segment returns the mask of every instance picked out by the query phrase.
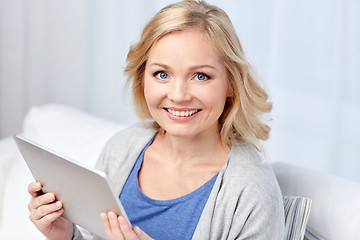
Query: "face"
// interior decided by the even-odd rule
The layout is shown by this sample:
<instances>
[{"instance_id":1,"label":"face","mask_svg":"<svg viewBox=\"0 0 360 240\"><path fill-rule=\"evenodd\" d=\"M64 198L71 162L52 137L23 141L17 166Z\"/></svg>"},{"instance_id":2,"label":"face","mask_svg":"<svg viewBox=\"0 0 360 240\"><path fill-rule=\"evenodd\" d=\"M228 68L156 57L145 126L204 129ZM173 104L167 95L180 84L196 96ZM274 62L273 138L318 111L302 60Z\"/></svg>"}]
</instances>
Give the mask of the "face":
<instances>
[{"instance_id":1,"label":"face","mask_svg":"<svg viewBox=\"0 0 360 240\"><path fill-rule=\"evenodd\" d=\"M224 108L225 102L229 92L228 81L225 67L220 63L218 55L215 49L211 43L201 31L196 29L185 29L187 30L173 32L164 36L156 42L150 50L145 69L144 82L144 94L150 113L156 122L170 135L186 137L209 136L214 134L219 135L219 129L218 120L222 113Z\"/></svg>"}]
</instances>

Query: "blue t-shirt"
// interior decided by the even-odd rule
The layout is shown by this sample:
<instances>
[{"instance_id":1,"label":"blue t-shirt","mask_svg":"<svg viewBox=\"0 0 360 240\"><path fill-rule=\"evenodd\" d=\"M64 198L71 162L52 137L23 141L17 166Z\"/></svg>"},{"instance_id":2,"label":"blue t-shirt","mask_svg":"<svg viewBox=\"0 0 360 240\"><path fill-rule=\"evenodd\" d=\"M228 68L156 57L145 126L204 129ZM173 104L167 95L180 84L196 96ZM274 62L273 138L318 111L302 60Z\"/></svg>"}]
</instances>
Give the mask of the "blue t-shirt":
<instances>
[{"instance_id":1,"label":"blue t-shirt","mask_svg":"<svg viewBox=\"0 0 360 240\"><path fill-rule=\"evenodd\" d=\"M216 179L217 175L216 175L206 183L194 191L184 196L175 199L167 200L155 200L146 196L141 192L138 181L138 172L142 164L144 153L153 140L151 140L139 155L134 167L129 176L119 197L131 223L134 226L138 226L151 237L157 240L178 240L192 239L193 234Z\"/></svg>"}]
</instances>

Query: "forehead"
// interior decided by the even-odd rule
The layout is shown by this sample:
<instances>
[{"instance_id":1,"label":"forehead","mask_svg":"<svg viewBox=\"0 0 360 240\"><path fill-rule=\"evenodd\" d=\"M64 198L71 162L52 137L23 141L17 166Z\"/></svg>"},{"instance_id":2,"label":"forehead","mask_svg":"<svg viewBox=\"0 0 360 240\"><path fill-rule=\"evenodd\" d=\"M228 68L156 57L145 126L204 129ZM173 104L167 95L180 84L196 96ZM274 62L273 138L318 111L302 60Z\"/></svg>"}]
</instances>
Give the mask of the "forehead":
<instances>
[{"instance_id":1,"label":"forehead","mask_svg":"<svg viewBox=\"0 0 360 240\"><path fill-rule=\"evenodd\" d=\"M219 58L217 50L211 41L210 41L205 32L195 28L189 28L184 30L171 32L162 37L154 44L150 50L148 58L149 61L169 60L173 60L176 62L180 62L180 60L184 60L192 62L203 61L209 62L214 61L218 62Z\"/></svg>"}]
</instances>

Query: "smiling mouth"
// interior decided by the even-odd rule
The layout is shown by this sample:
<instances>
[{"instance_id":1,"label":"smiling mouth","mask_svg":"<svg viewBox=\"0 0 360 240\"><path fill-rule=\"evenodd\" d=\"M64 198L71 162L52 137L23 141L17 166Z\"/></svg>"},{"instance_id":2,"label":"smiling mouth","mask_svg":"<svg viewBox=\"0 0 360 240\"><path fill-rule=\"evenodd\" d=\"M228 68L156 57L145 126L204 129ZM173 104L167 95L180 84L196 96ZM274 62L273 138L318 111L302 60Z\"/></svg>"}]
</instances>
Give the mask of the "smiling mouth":
<instances>
[{"instance_id":1,"label":"smiling mouth","mask_svg":"<svg viewBox=\"0 0 360 240\"><path fill-rule=\"evenodd\" d=\"M167 108L164 108L165 110L174 116L179 117L188 117L193 115L202 110L200 109L194 110L180 111Z\"/></svg>"}]
</instances>

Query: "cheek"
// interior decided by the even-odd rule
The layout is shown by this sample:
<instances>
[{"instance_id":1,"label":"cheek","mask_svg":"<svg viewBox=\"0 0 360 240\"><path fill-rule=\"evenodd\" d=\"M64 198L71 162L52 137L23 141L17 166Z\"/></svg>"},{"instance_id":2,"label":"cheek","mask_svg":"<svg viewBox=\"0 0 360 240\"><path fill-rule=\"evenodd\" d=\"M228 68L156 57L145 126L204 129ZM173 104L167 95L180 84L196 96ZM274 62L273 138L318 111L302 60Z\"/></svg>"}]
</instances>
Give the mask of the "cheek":
<instances>
[{"instance_id":1,"label":"cheek","mask_svg":"<svg viewBox=\"0 0 360 240\"><path fill-rule=\"evenodd\" d=\"M203 102L207 104L205 105L212 106L213 110L221 111L222 113L227 96L227 87L225 90L224 86L220 85L214 87L214 86L210 89L207 90L209 91L203 91L199 93L202 95Z\"/></svg>"},{"instance_id":2,"label":"cheek","mask_svg":"<svg viewBox=\"0 0 360 240\"><path fill-rule=\"evenodd\" d=\"M156 107L159 103L161 98L160 94L159 89L154 86L155 85L145 79L144 82L144 96L150 111L151 111L151 108Z\"/></svg>"},{"instance_id":3,"label":"cheek","mask_svg":"<svg viewBox=\"0 0 360 240\"><path fill-rule=\"evenodd\" d=\"M149 105L150 104L152 97L153 99L152 94L153 96L153 91L151 87L152 86L148 86L150 85L146 83L146 79L144 82L144 94L146 102Z\"/></svg>"}]
</instances>

